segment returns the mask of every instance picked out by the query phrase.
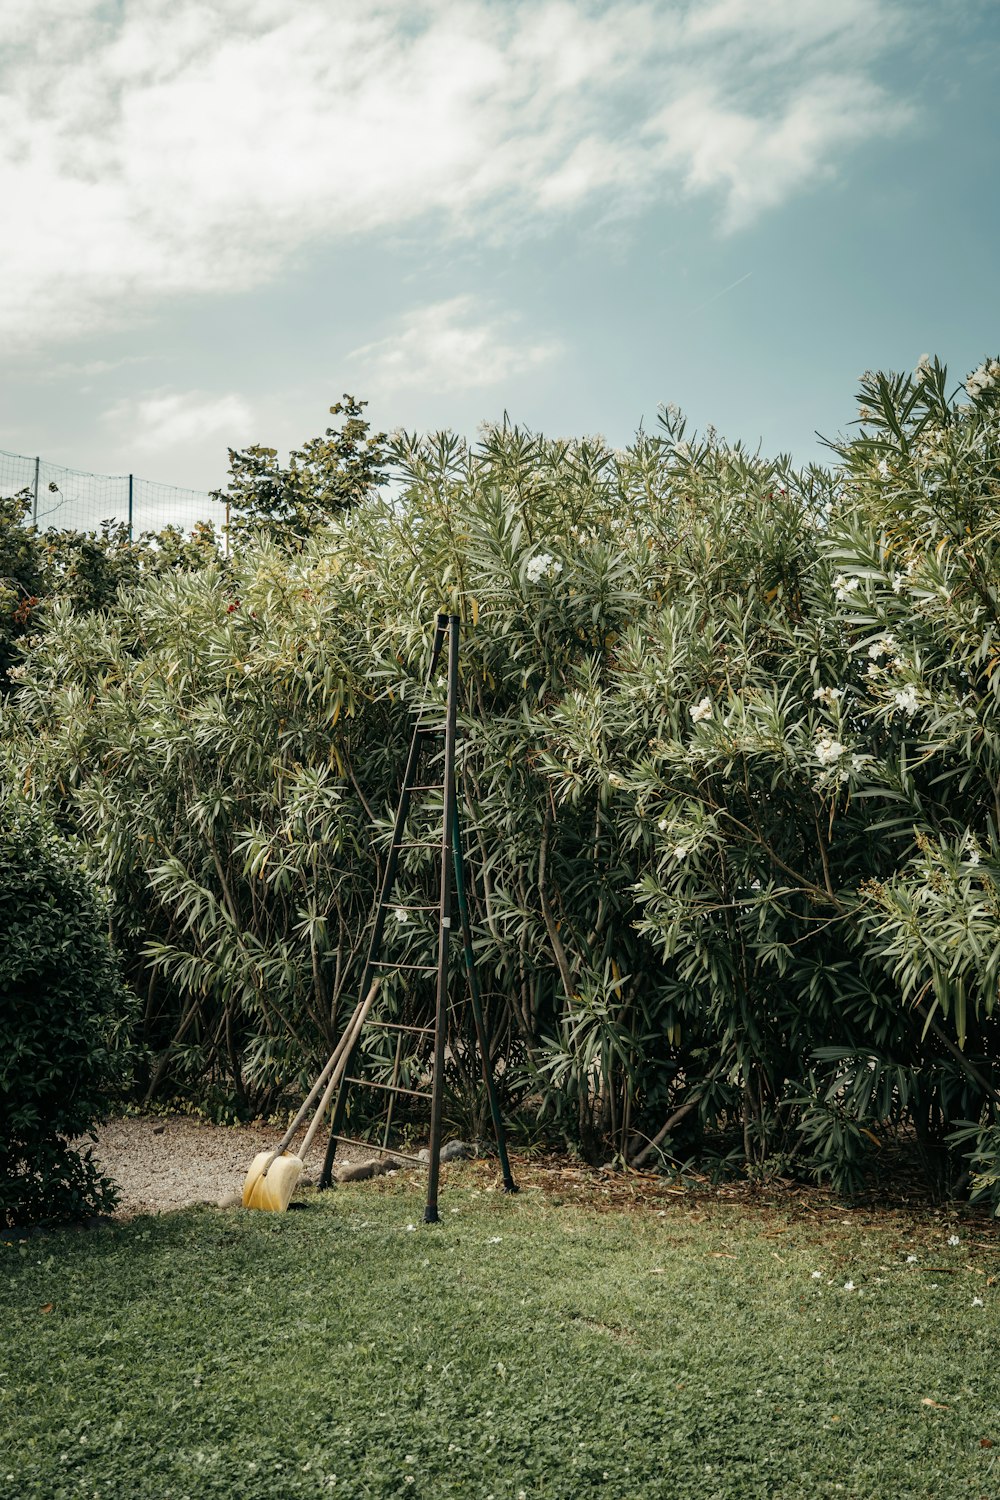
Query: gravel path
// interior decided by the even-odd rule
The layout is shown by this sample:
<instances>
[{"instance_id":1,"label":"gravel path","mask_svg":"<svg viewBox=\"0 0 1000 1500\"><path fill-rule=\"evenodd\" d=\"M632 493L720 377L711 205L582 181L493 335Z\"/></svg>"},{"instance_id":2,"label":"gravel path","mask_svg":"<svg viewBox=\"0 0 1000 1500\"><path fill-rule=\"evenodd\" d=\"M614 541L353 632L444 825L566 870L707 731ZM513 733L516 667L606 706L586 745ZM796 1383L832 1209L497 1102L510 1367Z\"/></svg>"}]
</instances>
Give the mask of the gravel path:
<instances>
[{"instance_id":1,"label":"gravel path","mask_svg":"<svg viewBox=\"0 0 1000 1500\"><path fill-rule=\"evenodd\" d=\"M217 1126L180 1115L164 1117L124 1117L111 1120L97 1128L98 1144L92 1148L103 1169L122 1189L117 1217L174 1210L198 1202L218 1203L240 1193L249 1167L256 1153L275 1147L282 1131L274 1126ZM319 1146L314 1146L307 1163L307 1174L318 1171L323 1157ZM92 1145L86 1138L77 1147Z\"/></svg>"}]
</instances>

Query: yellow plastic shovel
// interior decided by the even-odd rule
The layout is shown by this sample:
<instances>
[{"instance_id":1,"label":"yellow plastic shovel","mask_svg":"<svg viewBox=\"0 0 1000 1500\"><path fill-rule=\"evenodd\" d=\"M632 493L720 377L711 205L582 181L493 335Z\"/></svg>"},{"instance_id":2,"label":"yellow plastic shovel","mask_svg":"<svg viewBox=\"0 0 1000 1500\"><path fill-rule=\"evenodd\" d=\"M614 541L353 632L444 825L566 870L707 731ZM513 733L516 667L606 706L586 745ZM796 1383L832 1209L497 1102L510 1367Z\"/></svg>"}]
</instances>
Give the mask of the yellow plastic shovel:
<instances>
[{"instance_id":1,"label":"yellow plastic shovel","mask_svg":"<svg viewBox=\"0 0 1000 1500\"><path fill-rule=\"evenodd\" d=\"M275 1150L258 1154L253 1160L243 1186L242 1203L245 1208L276 1212L285 1212L304 1169L304 1161L323 1116L342 1078L355 1043L382 981L376 978L364 1000L359 1003L345 1031L295 1118ZM287 1147L300 1127L316 1097L322 1090L322 1096L298 1154L290 1152Z\"/></svg>"}]
</instances>

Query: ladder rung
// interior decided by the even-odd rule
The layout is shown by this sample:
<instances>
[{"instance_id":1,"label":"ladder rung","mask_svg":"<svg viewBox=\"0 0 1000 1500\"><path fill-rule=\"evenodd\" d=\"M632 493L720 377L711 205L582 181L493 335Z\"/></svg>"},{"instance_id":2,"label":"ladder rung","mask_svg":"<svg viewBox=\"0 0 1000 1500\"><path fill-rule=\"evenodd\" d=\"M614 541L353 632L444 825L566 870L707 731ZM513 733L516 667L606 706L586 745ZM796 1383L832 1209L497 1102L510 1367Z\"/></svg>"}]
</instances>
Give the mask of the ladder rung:
<instances>
[{"instance_id":1,"label":"ladder rung","mask_svg":"<svg viewBox=\"0 0 1000 1500\"><path fill-rule=\"evenodd\" d=\"M438 965L426 965L398 963L383 961L373 963L372 968L429 973L437 973Z\"/></svg>"},{"instance_id":2,"label":"ladder rung","mask_svg":"<svg viewBox=\"0 0 1000 1500\"><path fill-rule=\"evenodd\" d=\"M432 1096L430 1092L411 1089L401 1085L387 1084L368 1079L344 1076L343 1082L369 1088L377 1089L394 1094L404 1094L426 1100L430 1100Z\"/></svg>"},{"instance_id":3,"label":"ladder rung","mask_svg":"<svg viewBox=\"0 0 1000 1500\"><path fill-rule=\"evenodd\" d=\"M434 1026L419 1027L406 1024L387 1021L368 1019L365 1026L373 1026L388 1030L417 1034L433 1034L435 1030Z\"/></svg>"},{"instance_id":4,"label":"ladder rung","mask_svg":"<svg viewBox=\"0 0 1000 1500\"><path fill-rule=\"evenodd\" d=\"M408 789L411 793L414 792L435 791L444 790L444 783L426 784L411 785Z\"/></svg>"},{"instance_id":5,"label":"ladder rung","mask_svg":"<svg viewBox=\"0 0 1000 1500\"><path fill-rule=\"evenodd\" d=\"M428 1163L413 1155L398 1151L390 1147L378 1146L373 1142L337 1135L333 1138L340 1144L355 1146L367 1151L380 1155L397 1157L401 1160L411 1162L420 1166L426 1166Z\"/></svg>"},{"instance_id":6,"label":"ladder rung","mask_svg":"<svg viewBox=\"0 0 1000 1500\"><path fill-rule=\"evenodd\" d=\"M440 902L423 905L409 905L393 904L391 909L393 913L401 911L412 912L438 911L440 908Z\"/></svg>"},{"instance_id":7,"label":"ladder rung","mask_svg":"<svg viewBox=\"0 0 1000 1500\"><path fill-rule=\"evenodd\" d=\"M399 852L410 849L431 848L439 849L442 845L442 838L437 838L432 840L423 840L402 842L396 846Z\"/></svg>"}]
</instances>

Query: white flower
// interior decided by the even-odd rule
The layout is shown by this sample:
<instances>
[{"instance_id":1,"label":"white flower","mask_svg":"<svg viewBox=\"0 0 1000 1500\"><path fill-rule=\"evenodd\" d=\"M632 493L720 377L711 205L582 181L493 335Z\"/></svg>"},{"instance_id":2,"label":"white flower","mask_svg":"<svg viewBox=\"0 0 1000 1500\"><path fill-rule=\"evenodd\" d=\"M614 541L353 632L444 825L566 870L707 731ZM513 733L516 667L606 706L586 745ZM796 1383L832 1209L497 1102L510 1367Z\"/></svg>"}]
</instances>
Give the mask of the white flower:
<instances>
[{"instance_id":1,"label":"white flower","mask_svg":"<svg viewBox=\"0 0 1000 1500\"><path fill-rule=\"evenodd\" d=\"M991 362L982 365L970 375L966 382L966 389L969 395L975 397L995 385L998 368L996 362Z\"/></svg>"},{"instance_id":2,"label":"white flower","mask_svg":"<svg viewBox=\"0 0 1000 1500\"><path fill-rule=\"evenodd\" d=\"M882 655L889 655L897 650L898 644L895 639L890 633L886 633L868 648L868 656L873 660L878 661Z\"/></svg>"},{"instance_id":3,"label":"white flower","mask_svg":"<svg viewBox=\"0 0 1000 1500\"><path fill-rule=\"evenodd\" d=\"M906 688L897 691L892 695L895 708L911 717L916 712L918 707L916 687L912 684L908 684Z\"/></svg>"},{"instance_id":4,"label":"white flower","mask_svg":"<svg viewBox=\"0 0 1000 1500\"><path fill-rule=\"evenodd\" d=\"M694 724L712 717L713 708L711 700L708 696L704 696L698 703L689 707L689 713Z\"/></svg>"},{"instance_id":5,"label":"white flower","mask_svg":"<svg viewBox=\"0 0 1000 1500\"><path fill-rule=\"evenodd\" d=\"M562 563L547 552L541 552L534 555L528 562L525 569L525 576L530 583L535 583L545 576L557 576L562 570Z\"/></svg>"},{"instance_id":6,"label":"white flower","mask_svg":"<svg viewBox=\"0 0 1000 1500\"><path fill-rule=\"evenodd\" d=\"M918 1259L917 1255L911 1254L906 1257L906 1264L916 1264Z\"/></svg>"},{"instance_id":7,"label":"white flower","mask_svg":"<svg viewBox=\"0 0 1000 1500\"><path fill-rule=\"evenodd\" d=\"M844 688L835 687L821 687L814 690L812 696L814 701L818 701L827 706L831 706L844 696Z\"/></svg>"},{"instance_id":8,"label":"white flower","mask_svg":"<svg viewBox=\"0 0 1000 1500\"><path fill-rule=\"evenodd\" d=\"M855 1290L855 1285L852 1280L849 1280L844 1283L844 1290L849 1292Z\"/></svg>"},{"instance_id":9,"label":"white flower","mask_svg":"<svg viewBox=\"0 0 1000 1500\"><path fill-rule=\"evenodd\" d=\"M922 381L928 378L932 373L932 364L930 355L925 353L920 356L914 372L914 378L918 381Z\"/></svg>"},{"instance_id":10,"label":"white flower","mask_svg":"<svg viewBox=\"0 0 1000 1500\"><path fill-rule=\"evenodd\" d=\"M690 846L681 844L676 846L673 850L673 854L678 863L686 859L690 851Z\"/></svg>"},{"instance_id":11,"label":"white flower","mask_svg":"<svg viewBox=\"0 0 1000 1500\"><path fill-rule=\"evenodd\" d=\"M398 907L393 910L393 916L398 923L405 923L409 921L410 915L404 908Z\"/></svg>"},{"instance_id":12,"label":"white flower","mask_svg":"<svg viewBox=\"0 0 1000 1500\"><path fill-rule=\"evenodd\" d=\"M957 1247L960 1243L960 1236L953 1234L948 1237L947 1244L951 1247Z\"/></svg>"},{"instance_id":13,"label":"white flower","mask_svg":"<svg viewBox=\"0 0 1000 1500\"><path fill-rule=\"evenodd\" d=\"M977 1296L972 1298L971 1305L974 1307L983 1307L984 1303L983 1299Z\"/></svg>"},{"instance_id":14,"label":"white flower","mask_svg":"<svg viewBox=\"0 0 1000 1500\"><path fill-rule=\"evenodd\" d=\"M822 1280L824 1274L820 1271L815 1271L811 1273L811 1279L816 1280Z\"/></svg>"},{"instance_id":15,"label":"white flower","mask_svg":"<svg viewBox=\"0 0 1000 1500\"><path fill-rule=\"evenodd\" d=\"M905 575L901 572L896 572L892 574L891 583L892 591L897 594L902 592L905 582Z\"/></svg>"},{"instance_id":16,"label":"white flower","mask_svg":"<svg viewBox=\"0 0 1000 1500\"><path fill-rule=\"evenodd\" d=\"M831 765L838 761L845 752L845 746L840 742L825 734L818 737L814 745L814 752L817 759L823 765Z\"/></svg>"},{"instance_id":17,"label":"white flower","mask_svg":"<svg viewBox=\"0 0 1000 1500\"><path fill-rule=\"evenodd\" d=\"M23 682L27 677L28 673L28 669L25 663L8 668L8 677L11 682Z\"/></svg>"},{"instance_id":18,"label":"white flower","mask_svg":"<svg viewBox=\"0 0 1000 1500\"><path fill-rule=\"evenodd\" d=\"M665 831L668 826L669 820L665 818L659 820L657 827L658 826L659 831Z\"/></svg>"},{"instance_id":19,"label":"white flower","mask_svg":"<svg viewBox=\"0 0 1000 1500\"><path fill-rule=\"evenodd\" d=\"M833 584L836 599L841 602L857 589L858 579L849 575L841 574L834 579Z\"/></svg>"},{"instance_id":20,"label":"white flower","mask_svg":"<svg viewBox=\"0 0 1000 1500\"><path fill-rule=\"evenodd\" d=\"M889 467L886 458L879 459L878 468L878 472L882 478L887 478L889 474Z\"/></svg>"}]
</instances>

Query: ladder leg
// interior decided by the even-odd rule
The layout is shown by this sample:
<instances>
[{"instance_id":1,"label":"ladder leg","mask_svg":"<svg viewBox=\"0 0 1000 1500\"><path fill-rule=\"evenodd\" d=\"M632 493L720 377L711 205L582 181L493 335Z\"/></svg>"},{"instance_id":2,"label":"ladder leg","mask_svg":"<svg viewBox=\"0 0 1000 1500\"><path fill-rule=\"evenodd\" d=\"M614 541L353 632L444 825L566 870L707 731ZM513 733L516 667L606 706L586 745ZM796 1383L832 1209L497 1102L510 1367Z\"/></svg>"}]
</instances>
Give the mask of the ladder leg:
<instances>
[{"instance_id":1,"label":"ladder leg","mask_svg":"<svg viewBox=\"0 0 1000 1500\"><path fill-rule=\"evenodd\" d=\"M453 851L456 893L462 929L465 962L469 984L471 1002L480 1055L483 1078L487 1094L502 1173L503 1189L505 1193L517 1193L519 1190L513 1178L507 1150L506 1136L492 1072L489 1036L487 1030L474 954L464 879L464 869L456 799L456 809L453 827Z\"/></svg>"},{"instance_id":2,"label":"ladder leg","mask_svg":"<svg viewBox=\"0 0 1000 1500\"><path fill-rule=\"evenodd\" d=\"M454 758L457 710L459 624L457 615L448 616L448 664L443 783L444 789L444 807L442 823L437 987L436 992L434 1049L428 1182L424 1223L439 1223L438 1202L444 1072L444 1061L448 990L448 958L451 917L451 844L455 810L454 779Z\"/></svg>"}]
</instances>

